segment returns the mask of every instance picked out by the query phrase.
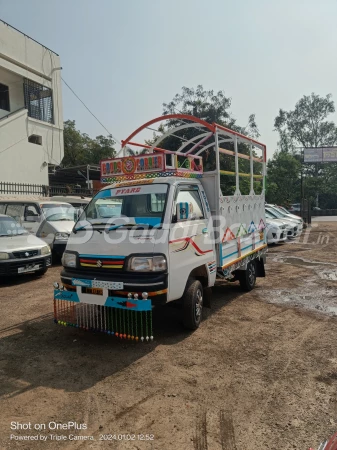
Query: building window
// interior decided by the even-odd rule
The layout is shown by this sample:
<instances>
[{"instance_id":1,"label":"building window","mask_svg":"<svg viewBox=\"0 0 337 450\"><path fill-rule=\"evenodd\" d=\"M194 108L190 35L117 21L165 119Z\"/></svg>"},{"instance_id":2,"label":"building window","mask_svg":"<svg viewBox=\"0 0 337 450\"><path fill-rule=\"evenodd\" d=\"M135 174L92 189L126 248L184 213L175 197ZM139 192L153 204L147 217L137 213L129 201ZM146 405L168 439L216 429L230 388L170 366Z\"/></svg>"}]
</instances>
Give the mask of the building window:
<instances>
[{"instance_id":1,"label":"building window","mask_svg":"<svg viewBox=\"0 0 337 450\"><path fill-rule=\"evenodd\" d=\"M5 85L0 83L0 109L8 111L10 111L9 98L9 90L8 86Z\"/></svg>"},{"instance_id":2,"label":"building window","mask_svg":"<svg viewBox=\"0 0 337 450\"><path fill-rule=\"evenodd\" d=\"M28 116L33 118L39 120L50 123L54 123L53 112L53 107L52 90L49 88L28 79L24 79L24 89L25 107L28 111Z\"/></svg>"},{"instance_id":3,"label":"building window","mask_svg":"<svg viewBox=\"0 0 337 450\"><path fill-rule=\"evenodd\" d=\"M39 145L42 145L42 136L34 135L32 135L28 137L28 142Z\"/></svg>"}]
</instances>

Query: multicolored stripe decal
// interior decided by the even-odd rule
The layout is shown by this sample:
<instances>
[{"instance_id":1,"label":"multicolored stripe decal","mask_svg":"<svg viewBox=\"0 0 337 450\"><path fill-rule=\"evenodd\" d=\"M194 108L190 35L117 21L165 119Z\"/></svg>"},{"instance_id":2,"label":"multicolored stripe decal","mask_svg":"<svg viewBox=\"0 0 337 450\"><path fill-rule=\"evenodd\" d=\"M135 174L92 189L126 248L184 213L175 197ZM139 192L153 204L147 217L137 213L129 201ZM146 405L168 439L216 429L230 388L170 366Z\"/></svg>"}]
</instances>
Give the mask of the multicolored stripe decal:
<instances>
[{"instance_id":1,"label":"multicolored stripe decal","mask_svg":"<svg viewBox=\"0 0 337 450\"><path fill-rule=\"evenodd\" d=\"M211 274L215 272L217 268L216 262L215 260L213 261L207 263L207 264L210 275Z\"/></svg>"},{"instance_id":2,"label":"multicolored stripe decal","mask_svg":"<svg viewBox=\"0 0 337 450\"><path fill-rule=\"evenodd\" d=\"M238 258L233 261L222 266L222 269L224 269L240 261L248 256L261 250L266 247L267 247L267 244L265 244L261 246L239 258ZM224 259L228 257L233 255L228 255L224 257L222 258ZM253 245L251 245L247 247L251 247ZM237 253L236 251L235 253Z\"/></svg>"},{"instance_id":3,"label":"multicolored stripe decal","mask_svg":"<svg viewBox=\"0 0 337 450\"><path fill-rule=\"evenodd\" d=\"M176 250L172 251L172 253L174 253L186 250L189 246L191 244L194 248L196 250L195 254L198 256L201 256L213 251L213 250L202 251L193 240L191 237L186 237L188 238L183 238L171 241L169 241L169 244L173 244L178 242L182 242L184 243L182 247L181 247Z\"/></svg>"},{"instance_id":4,"label":"multicolored stripe decal","mask_svg":"<svg viewBox=\"0 0 337 450\"><path fill-rule=\"evenodd\" d=\"M118 256L96 255L79 255L79 259L81 267L86 267L106 269L122 269L124 264L125 256Z\"/></svg>"}]
</instances>

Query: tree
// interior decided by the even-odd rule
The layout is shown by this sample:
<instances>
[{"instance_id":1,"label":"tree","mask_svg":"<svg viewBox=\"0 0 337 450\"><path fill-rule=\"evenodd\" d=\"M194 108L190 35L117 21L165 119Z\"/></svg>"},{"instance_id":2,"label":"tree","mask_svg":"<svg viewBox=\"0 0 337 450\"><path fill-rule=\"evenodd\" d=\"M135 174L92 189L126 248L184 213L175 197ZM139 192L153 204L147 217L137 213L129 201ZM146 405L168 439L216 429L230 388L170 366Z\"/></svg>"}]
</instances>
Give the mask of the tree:
<instances>
[{"instance_id":1,"label":"tree","mask_svg":"<svg viewBox=\"0 0 337 450\"><path fill-rule=\"evenodd\" d=\"M313 93L309 96L303 96L296 104L294 110L286 111L280 109L278 115L275 119L275 128L279 133L280 139L278 145L280 152L290 153L297 156L298 160L302 160L301 148L332 146L337 144L337 128L334 122L328 120L329 115L335 112L335 106L331 94L322 97ZM336 190L337 168L337 164L331 163L322 164L316 163L314 164L304 164L302 168L304 179L304 191L305 197L310 199L312 204L320 193L320 207L332 207L336 206L337 200L337 194L332 201L332 197ZM295 199L300 200L300 189L298 188ZM270 181L272 176L269 171L268 178ZM311 179L315 176L315 180Z\"/></svg>"},{"instance_id":2,"label":"tree","mask_svg":"<svg viewBox=\"0 0 337 450\"><path fill-rule=\"evenodd\" d=\"M78 165L99 164L99 160L115 156L114 144L115 144L111 136L104 136L102 135L98 136L94 139L90 138L87 134L83 133L76 129L76 125L74 120L69 120L64 123L64 157L62 161L62 167L69 167Z\"/></svg>"},{"instance_id":3,"label":"tree","mask_svg":"<svg viewBox=\"0 0 337 450\"><path fill-rule=\"evenodd\" d=\"M334 122L326 120L328 116L336 111L331 94L321 97L313 93L309 96L304 96L297 102L293 111L289 111L279 110L279 114L275 119L275 129L280 133L280 140L279 144L280 150L285 151L294 150L296 146L304 147L314 147L331 146L337 143L337 128Z\"/></svg>"},{"instance_id":4,"label":"tree","mask_svg":"<svg viewBox=\"0 0 337 450\"><path fill-rule=\"evenodd\" d=\"M286 151L281 151L275 153L272 159L268 161L266 198L268 202L283 205L289 205L298 199L298 193L300 189L300 177L301 165L297 157Z\"/></svg>"}]
</instances>

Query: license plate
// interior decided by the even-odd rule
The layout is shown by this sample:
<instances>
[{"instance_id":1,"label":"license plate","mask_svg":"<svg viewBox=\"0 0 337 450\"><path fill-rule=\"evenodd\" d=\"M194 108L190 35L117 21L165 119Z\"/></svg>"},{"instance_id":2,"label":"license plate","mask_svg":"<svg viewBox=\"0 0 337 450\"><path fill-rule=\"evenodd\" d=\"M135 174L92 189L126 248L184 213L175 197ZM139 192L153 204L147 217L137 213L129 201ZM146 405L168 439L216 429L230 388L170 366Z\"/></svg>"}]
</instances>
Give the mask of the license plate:
<instances>
[{"instance_id":1,"label":"license plate","mask_svg":"<svg viewBox=\"0 0 337 450\"><path fill-rule=\"evenodd\" d=\"M103 289L99 288L83 288L83 292L88 294L99 295L103 295Z\"/></svg>"},{"instance_id":2,"label":"license plate","mask_svg":"<svg viewBox=\"0 0 337 450\"><path fill-rule=\"evenodd\" d=\"M40 269L39 265L31 264L29 265L24 266L26 267L22 267L18 268L18 273L22 273L33 272Z\"/></svg>"}]
</instances>

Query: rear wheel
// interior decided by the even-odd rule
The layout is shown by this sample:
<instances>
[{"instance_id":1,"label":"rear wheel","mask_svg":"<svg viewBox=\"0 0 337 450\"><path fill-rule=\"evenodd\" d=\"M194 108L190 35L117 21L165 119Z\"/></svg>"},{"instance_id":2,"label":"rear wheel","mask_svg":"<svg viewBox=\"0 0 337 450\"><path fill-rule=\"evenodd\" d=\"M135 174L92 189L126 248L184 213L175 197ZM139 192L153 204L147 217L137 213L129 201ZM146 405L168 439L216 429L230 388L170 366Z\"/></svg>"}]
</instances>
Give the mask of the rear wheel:
<instances>
[{"instance_id":1,"label":"rear wheel","mask_svg":"<svg viewBox=\"0 0 337 450\"><path fill-rule=\"evenodd\" d=\"M186 329L194 330L198 328L201 322L202 317L203 301L203 290L202 285L199 280L191 279L188 283L186 287L185 292L183 296L183 323Z\"/></svg>"},{"instance_id":2,"label":"rear wheel","mask_svg":"<svg viewBox=\"0 0 337 450\"><path fill-rule=\"evenodd\" d=\"M256 264L254 260L252 261L248 262L246 270L242 271L239 271L239 279L241 288L245 291L250 291L254 288L256 281Z\"/></svg>"}]
</instances>

